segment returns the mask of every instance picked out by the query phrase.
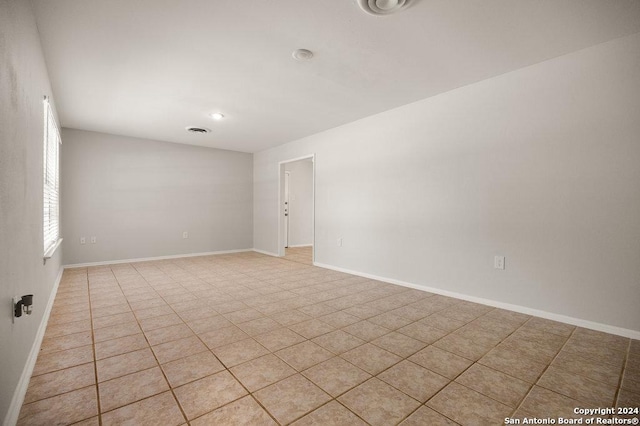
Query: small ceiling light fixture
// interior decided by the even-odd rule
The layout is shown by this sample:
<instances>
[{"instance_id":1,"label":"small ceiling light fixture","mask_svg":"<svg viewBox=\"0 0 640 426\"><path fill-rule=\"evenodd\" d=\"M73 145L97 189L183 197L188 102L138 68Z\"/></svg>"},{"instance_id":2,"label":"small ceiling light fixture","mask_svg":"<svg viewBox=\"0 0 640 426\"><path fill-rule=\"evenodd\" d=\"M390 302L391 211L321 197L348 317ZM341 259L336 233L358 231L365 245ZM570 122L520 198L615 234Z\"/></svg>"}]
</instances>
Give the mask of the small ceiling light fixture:
<instances>
[{"instance_id":1,"label":"small ceiling light fixture","mask_svg":"<svg viewBox=\"0 0 640 426\"><path fill-rule=\"evenodd\" d=\"M189 132L194 133L203 134L211 132L211 130L207 128L201 127L189 126L185 129Z\"/></svg>"},{"instance_id":2,"label":"small ceiling light fixture","mask_svg":"<svg viewBox=\"0 0 640 426\"><path fill-rule=\"evenodd\" d=\"M297 49L292 53L292 57L297 60L300 61L305 61L309 60L314 56L312 51L305 49Z\"/></svg>"},{"instance_id":3,"label":"small ceiling light fixture","mask_svg":"<svg viewBox=\"0 0 640 426\"><path fill-rule=\"evenodd\" d=\"M357 0L358 4L363 11L370 14L379 16L383 15L387 15L395 13L408 6L410 0Z\"/></svg>"},{"instance_id":4,"label":"small ceiling light fixture","mask_svg":"<svg viewBox=\"0 0 640 426\"><path fill-rule=\"evenodd\" d=\"M219 112L216 112L211 114L210 113L210 117L215 120L220 120L224 118L224 116L223 114Z\"/></svg>"}]
</instances>

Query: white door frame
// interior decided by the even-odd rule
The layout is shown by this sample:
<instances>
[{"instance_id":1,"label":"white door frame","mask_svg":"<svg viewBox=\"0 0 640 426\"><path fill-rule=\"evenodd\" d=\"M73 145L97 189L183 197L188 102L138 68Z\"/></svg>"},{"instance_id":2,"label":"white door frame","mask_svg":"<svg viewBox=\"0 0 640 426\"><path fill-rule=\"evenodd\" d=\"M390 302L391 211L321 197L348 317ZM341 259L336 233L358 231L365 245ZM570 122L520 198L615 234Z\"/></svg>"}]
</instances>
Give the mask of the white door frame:
<instances>
[{"instance_id":1,"label":"white door frame","mask_svg":"<svg viewBox=\"0 0 640 426\"><path fill-rule=\"evenodd\" d=\"M284 221L285 223L283 228L284 234L284 240L283 242L285 249L289 247L289 243L290 234L289 236L291 207L290 198L290 172L285 170L284 195L284 202L287 206L283 206L284 210Z\"/></svg>"},{"instance_id":2,"label":"white door frame","mask_svg":"<svg viewBox=\"0 0 640 426\"><path fill-rule=\"evenodd\" d=\"M315 153L282 161L278 163L278 216L278 256L282 257L285 255L284 238L284 206L283 202L284 192L284 173L285 164L308 159L312 159L312 241L312 262L315 262L315 208L315 174L316 166Z\"/></svg>"}]
</instances>

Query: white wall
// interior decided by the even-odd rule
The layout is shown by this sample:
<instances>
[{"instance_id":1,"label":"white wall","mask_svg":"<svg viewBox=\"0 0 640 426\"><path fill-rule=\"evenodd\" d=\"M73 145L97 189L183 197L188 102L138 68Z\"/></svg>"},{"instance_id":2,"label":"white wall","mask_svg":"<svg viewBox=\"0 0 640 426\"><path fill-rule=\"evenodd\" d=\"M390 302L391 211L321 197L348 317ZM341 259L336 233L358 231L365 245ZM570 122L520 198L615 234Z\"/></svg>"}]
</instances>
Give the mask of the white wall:
<instances>
[{"instance_id":1,"label":"white wall","mask_svg":"<svg viewBox=\"0 0 640 426\"><path fill-rule=\"evenodd\" d=\"M36 336L60 269L61 249L43 266L43 177L43 96L52 94L34 17L28 1L0 1L0 308L0 421L9 421L8 411L17 389L31 350L36 340ZM34 293L33 315L20 317L12 324L11 297ZM21 401L16 401L14 407L18 409Z\"/></svg>"},{"instance_id":2,"label":"white wall","mask_svg":"<svg viewBox=\"0 0 640 426\"><path fill-rule=\"evenodd\" d=\"M313 245L313 225L312 221L313 215L313 163L311 159L306 159L285 164L285 170L290 172L289 185L289 246Z\"/></svg>"},{"instance_id":3,"label":"white wall","mask_svg":"<svg viewBox=\"0 0 640 426\"><path fill-rule=\"evenodd\" d=\"M64 195L62 205L65 264L71 264L252 248L252 154L132 138L63 128L63 136L61 176ZM86 244L80 245L80 236L86 237ZM96 244L90 244L90 236L96 236ZM188 231L188 240L181 237L184 231Z\"/></svg>"},{"instance_id":4,"label":"white wall","mask_svg":"<svg viewBox=\"0 0 640 426\"><path fill-rule=\"evenodd\" d=\"M316 153L316 262L351 270L638 331L640 327L640 103L640 34L636 34L515 71L274 148L254 155L254 247L265 251L277 253L277 193L278 161ZM493 270L493 257L498 254L506 256L506 271ZM344 237L344 247L335 245L338 237Z\"/></svg>"}]
</instances>

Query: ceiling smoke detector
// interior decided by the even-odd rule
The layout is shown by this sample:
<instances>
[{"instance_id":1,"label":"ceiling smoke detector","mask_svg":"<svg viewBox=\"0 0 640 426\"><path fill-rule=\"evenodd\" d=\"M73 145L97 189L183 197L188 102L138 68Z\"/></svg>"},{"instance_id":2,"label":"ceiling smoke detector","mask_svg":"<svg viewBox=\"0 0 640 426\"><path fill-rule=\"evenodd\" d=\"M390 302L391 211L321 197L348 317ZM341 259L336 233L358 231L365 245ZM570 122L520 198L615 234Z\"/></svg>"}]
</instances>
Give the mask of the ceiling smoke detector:
<instances>
[{"instance_id":1,"label":"ceiling smoke detector","mask_svg":"<svg viewBox=\"0 0 640 426\"><path fill-rule=\"evenodd\" d=\"M309 60L313 57L313 53L309 50L305 49L297 49L292 53L292 57L297 60L300 61L304 61Z\"/></svg>"},{"instance_id":2,"label":"ceiling smoke detector","mask_svg":"<svg viewBox=\"0 0 640 426\"><path fill-rule=\"evenodd\" d=\"M357 0L358 4L362 10L369 14L376 15L376 16L392 14L397 12L408 6L409 0Z\"/></svg>"},{"instance_id":3,"label":"ceiling smoke detector","mask_svg":"<svg viewBox=\"0 0 640 426\"><path fill-rule=\"evenodd\" d=\"M187 132L202 134L211 132L211 130L206 128L200 127L188 126L190 127L186 127Z\"/></svg>"}]
</instances>

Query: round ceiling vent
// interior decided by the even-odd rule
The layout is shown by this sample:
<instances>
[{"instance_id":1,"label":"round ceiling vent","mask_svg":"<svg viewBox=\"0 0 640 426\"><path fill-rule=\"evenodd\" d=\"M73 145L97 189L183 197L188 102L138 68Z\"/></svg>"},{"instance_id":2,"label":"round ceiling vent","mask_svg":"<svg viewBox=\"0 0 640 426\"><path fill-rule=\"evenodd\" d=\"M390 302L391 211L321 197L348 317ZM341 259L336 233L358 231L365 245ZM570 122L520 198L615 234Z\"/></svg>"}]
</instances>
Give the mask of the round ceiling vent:
<instances>
[{"instance_id":1,"label":"round ceiling vent","mask_svg":"<svg viewBox=\"0 0 640 426\"><path fill-rule=\"evenodd\" d=\"M211 130L206 128L200 127L188 126L190 127L186 127L187 132L202 134L211 132Z\"/></svg>"},{"instance_id":2,"label":"round ceiling vent","mask_svg":"<svg viewBox=\"0 0 640 426\"><path fill-rule=\"evenodd\" d=\"M409 0L357 0L358 3L361 9L370 14L379 16L391 14L399 11L408 6Z\"/></svg>"},{"instance_id":3,"label":"round ceiling vent","mask_svg":"<svg viewBox=\"0 0 640 426\"><path fill-rule=\"evenodd\" d=\"M299 61L303 61L310 60L313 56L313 52L307 49L297 49L292 53L292 57L297 60Z\"/></svg>"}]
</instances>

